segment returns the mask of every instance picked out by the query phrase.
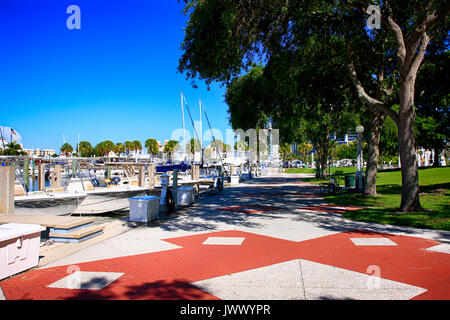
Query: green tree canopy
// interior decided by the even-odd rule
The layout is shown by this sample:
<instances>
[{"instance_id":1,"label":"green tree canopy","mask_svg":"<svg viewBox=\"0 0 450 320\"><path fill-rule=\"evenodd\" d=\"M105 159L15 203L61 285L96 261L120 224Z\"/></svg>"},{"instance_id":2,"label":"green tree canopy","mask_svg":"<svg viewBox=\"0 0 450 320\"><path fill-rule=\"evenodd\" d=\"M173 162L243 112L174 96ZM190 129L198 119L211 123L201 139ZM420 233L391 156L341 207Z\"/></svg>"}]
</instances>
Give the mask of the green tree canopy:
<instances>
[{"instance_id":1,"label":"green tree canopy","mask_svg":"<svg viewBox=\"0 0 450 320\"><path fill-rule=\"evenodd\" d=\"M80 141L78 146L77 149L77 154L81 157L90 157L94 155L94 149L90 142L86 141Z\"/></svg>"},{"instance_id":2,"label":"green tree canopy","mask_svg":"<svg viewBox=\"0 0 450 320\"><path fill-rule=\"evenodd\" d=\"M352 0L311 1L251 0L247 1L233 0L186 0L185 14L190 15L182 45L183 54L180 60L178 70L185 73L188 79L202 78L208 85L213 81L227 83L255 63L277 59L280 54L291 54L295 57L299 50L312 49L317 61L312 64L326 82L319 81L310 84L311 89L327 93L321 85L333 82L325 76L341 77L334 85L345 87L345 83L350 81L360 101L372 110L373 124L371 128L371 150L378 147L378 138L384 115L388 115L399 127L399 148L402 164L402 190L401 211L416 211L420 209L417 163L415 157L414 132L414 91L419 68L424 58L428 45L434 42L444 45L442 41L448 33L450 5L446 0L425 1L381 0L370 2L379 6L381 28L373 30L367 28L367 17L368 2ZM319 94L321 101L308 105L328 107L329 96L323 101L324 95ZM338 67L329 69L328 61L340 60L341 72ZM296 67L297 59L284 59L284 63ZM289 79L291 73L283 72L284 79ZM391 107L396 104L400 106L398 113ZM285 105L293 110L296 106L290 103ZM304 95L298 94L296 98L301 100ZM282 96L293 96L289 91ZM270 85L278 85L274 80ZM317 46L310 45L313 40ZM377 152L370 153L376 156Z\"/></svg>"},{"instance_id":3,"label":"green tree canopy","mask_svg":"<svg viewBox=\"0 0 450 320\"><path fill-rule=\"evenodd\" d=\"M115 150L116 145L110 140L106 140L97 144L95 148L95 153L100 156L108 156L108 155L110 152Z\"/></svg>"},{"instance_id":4,"label":"green tree canopy","mask_svg":"<svg viewBox=\"0 0 450 320\"><path fill-rule=\"evenodd\" d=\"M450 50L438 48L432 45L431 51L427 56L417 80L417 86L421 90L417 96L417 112L415 138L416 136L416 144L427 149L435 149L435 158L433 162L433 166L438 166L440 153L446 147L446 143L450 135L450 117L449 113L450 97L450 92L447 85L450 81L449 69L450 71ZM447 34L447 44L449 39Z\"/></svg>"},{"instance_id":5,"label":"green tree canopy","mask_svg":"<svg viewBox=\"0 0 450 320\"><path fill-rule=\"evenodd\" d=\"M150 138L145 141L145 146L147 149L149 154L155 155L159 153L158 144L157 140L153 138Z\"/></svg>"},{"instance_id":6,"label":"green tree canopy","mask_svg":"<svg viewBox=\"0 0 450 320\"><path fill-rule=\"evenodd\" d=\"M69 143L67 143L67 142L63 144L60 149L61 152L68 156L73 152L73 148L70 143L69 145Z\"/></svg>"},{"instance_id":7,"label":"green tree canopy","mask_svg":"<svg viewBox=\"0 0 450 320\"><path fill-rule=\"evenodd\" d=\"M133 147L132 149L137 152L137 151L142 150L142 145L140 141L136 140L135 139L132 143Z\"/></svg>"},{"instance_id":8,"label":"green tree canopy","mask_svg":"<svg viewBox=\"0 0 450 320\"><path fill-rule=\"evenodd\" d=\"M164 148L164 152L168 154L169 156L169 158L172 162L172 156L173 152L180 148L179 143L177 140L170 140L165 144Z\"/></svg>"},{"instance_id":9,"label":"green tree canopy","mask_svg":"<svg viewBox=\"0 0 450 320\"><path fill-rule=\"evenodd\" d=\"M186 151L187 149L189 153L193 154L196 152L201 151L201 147L200 142L199 140L195 138L191 138L186 145Z\"/></svg>"},{"instance_id":10,"label":"green tree canopy","mask_svg":"<svg viewBox=\"0 0 450 320\"><path fill-rule=\"evenodd\" d=\"M115 144L114 151L117 155L119 155L125 152L125 147L123 143L119 142Z\"/></svg>"},{"instance_id":11,"label":"green tree canopy","mask_svg":"<svg viewBox=\"0 0 450 320\"><path fill-rule=\"evenodd\" d=\"M20 144L19 144L14 141L11 142L5 145L5 150L2 151L2 154L8 156L13 156L26 155L26 154L23 150Z\"/></svg>"},{"instance_id":12,"label":"green tree canopy","mask_svg":"<svg viewBox=\"0 0 450 320\"><path fill-rule=\"evenodd\" d=\"M132 141L125 141L124 143L125 149L125 151L128 155L130 151L134 150L134 145Z\"/></svg>"}]
</instances>

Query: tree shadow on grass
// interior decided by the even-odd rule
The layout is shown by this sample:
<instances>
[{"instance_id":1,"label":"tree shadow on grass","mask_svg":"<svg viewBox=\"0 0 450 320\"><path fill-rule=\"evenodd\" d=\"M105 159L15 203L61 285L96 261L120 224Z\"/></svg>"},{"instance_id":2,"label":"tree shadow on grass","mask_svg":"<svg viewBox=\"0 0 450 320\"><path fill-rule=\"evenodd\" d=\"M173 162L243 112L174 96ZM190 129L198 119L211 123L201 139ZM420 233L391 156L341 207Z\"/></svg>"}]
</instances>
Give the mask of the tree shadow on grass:
<instances>
[{"instance_id":1,"label":"tree shadow on grass","mask_svg":"<svg viewBox=\"0 0 450 320\"><path fill-rule=\"evenodd\" d=\"M407 226L416 228L431 229L450 231L450 214L446 213L450 211L450 205L446 204L438 212L434 211L427 211L411 213L399 213L396 207L386 208L374 208L342 213L343 217L356 221L372 222L376 223L389 224L403 226Z\"/></svg>"}]
</instances>

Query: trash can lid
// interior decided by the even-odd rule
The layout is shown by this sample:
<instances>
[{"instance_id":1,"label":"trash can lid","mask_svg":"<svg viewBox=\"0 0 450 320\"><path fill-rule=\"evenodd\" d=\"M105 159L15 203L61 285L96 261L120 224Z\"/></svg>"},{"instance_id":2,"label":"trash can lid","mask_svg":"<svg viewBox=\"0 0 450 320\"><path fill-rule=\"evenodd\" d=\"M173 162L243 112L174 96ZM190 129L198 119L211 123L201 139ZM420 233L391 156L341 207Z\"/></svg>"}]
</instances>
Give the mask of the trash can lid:
<instances>
[{"instance_id":1,"label":"trash can lid","mask_svg":"<svg viewBox=\"0 0 450 320\"><path fill-rule=\"evenodd\" d=\"M0 241L16 238L21 236L30 234L43 231L46 230L46 227L40 225L34 224L25 224L13 223L10 223L6 224L0 225Z\"/></svg>"},{"instance_id":2,"label":"trash can lid","mask_svg":"<svg viewBox=\"0 0 450 320\"><path fill-rule=\"evenodd\" d=\"M129 198L129 200L150 200L159 199L159 197L155 196L139 196L141 197L137 197Z\"/></svg>"}]
</instances>

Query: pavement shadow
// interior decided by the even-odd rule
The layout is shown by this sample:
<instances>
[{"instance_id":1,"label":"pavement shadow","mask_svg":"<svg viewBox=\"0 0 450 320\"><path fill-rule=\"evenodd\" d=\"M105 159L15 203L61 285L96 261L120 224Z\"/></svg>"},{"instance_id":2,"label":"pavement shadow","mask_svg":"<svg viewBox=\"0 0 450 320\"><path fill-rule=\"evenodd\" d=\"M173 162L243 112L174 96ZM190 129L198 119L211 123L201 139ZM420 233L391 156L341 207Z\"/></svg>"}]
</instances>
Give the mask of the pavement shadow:
<instances>
[{"instance_id":1,"label":"pavement shadow","mask_svg":"<svg viewBox=\"0 0 450 320\"><path fill-rule=\"evenodd\" d=\"M217 298L190 284L189 280L183 279L175 279L171 281L161 280L150 282L144 282L138 285L129 285L125 287L118 287L118 283L107 286L101 290L73 290L77 292L72 296L65 299L66 300L151 300L187 300L210 299L217 299Z\"/></svg>"},{"instance_id":2,"label":"pavement shadow","mask_svg":"<svg viewBox=\"0 0 450 320\"><path fill-rule=\"evenodd\" d=\"M318 188L315 186L288 186L284 185L276 186L263 186L243 185L225 188L222 192L208 195L203 195L191 206L178 209L175 213L161 218L161 222L156 224L149 224L149 227L156 226L167 231L172 231L181 230L198 232L203 231L215 231L218 227L218 223L229 225L231 229L236 227L259 228L262 224L254 221L253 217L257 217L263 219L277 219L296 208L303 207L321 205L325 204L322 198L318 197ZM255 181L263 180L267 183L276 178L256 178ZM233 207L241 207L243 210L233 210ZM291 180L287 178L283 178L282 181Z\"/></svg>"}]
</instances>

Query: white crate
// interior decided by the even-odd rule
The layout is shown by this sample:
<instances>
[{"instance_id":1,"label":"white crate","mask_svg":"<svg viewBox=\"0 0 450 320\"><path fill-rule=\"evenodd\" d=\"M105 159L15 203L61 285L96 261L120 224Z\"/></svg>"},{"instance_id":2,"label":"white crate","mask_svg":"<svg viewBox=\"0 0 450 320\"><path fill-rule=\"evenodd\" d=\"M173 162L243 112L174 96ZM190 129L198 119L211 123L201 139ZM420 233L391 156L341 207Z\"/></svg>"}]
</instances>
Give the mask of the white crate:
<instances>
[{"instance_id":1,"label":"white crate","mask_svg":"<svg viewBox=\"0 0 450 320\"><path fill-rule=\"evenodd\" d=\"M39 258L40 238L40 233L46 229L46 228L40 225L28 224L9 223L7 224L0 225L0 280L26 270L38 265Z\"/></svg>"},{"instance_id":2,"label":"white crate","mask_svg":"<svg viewBox=\"0 0 450 320\"><path fill-rule=\"evenodd\" d=\"M160 198L155 196L143 196L139 197L129 198L130 210L130 221L137 222L148 222L158 218L159 206L159 202Z\"/></svg>"}]
</instances>

